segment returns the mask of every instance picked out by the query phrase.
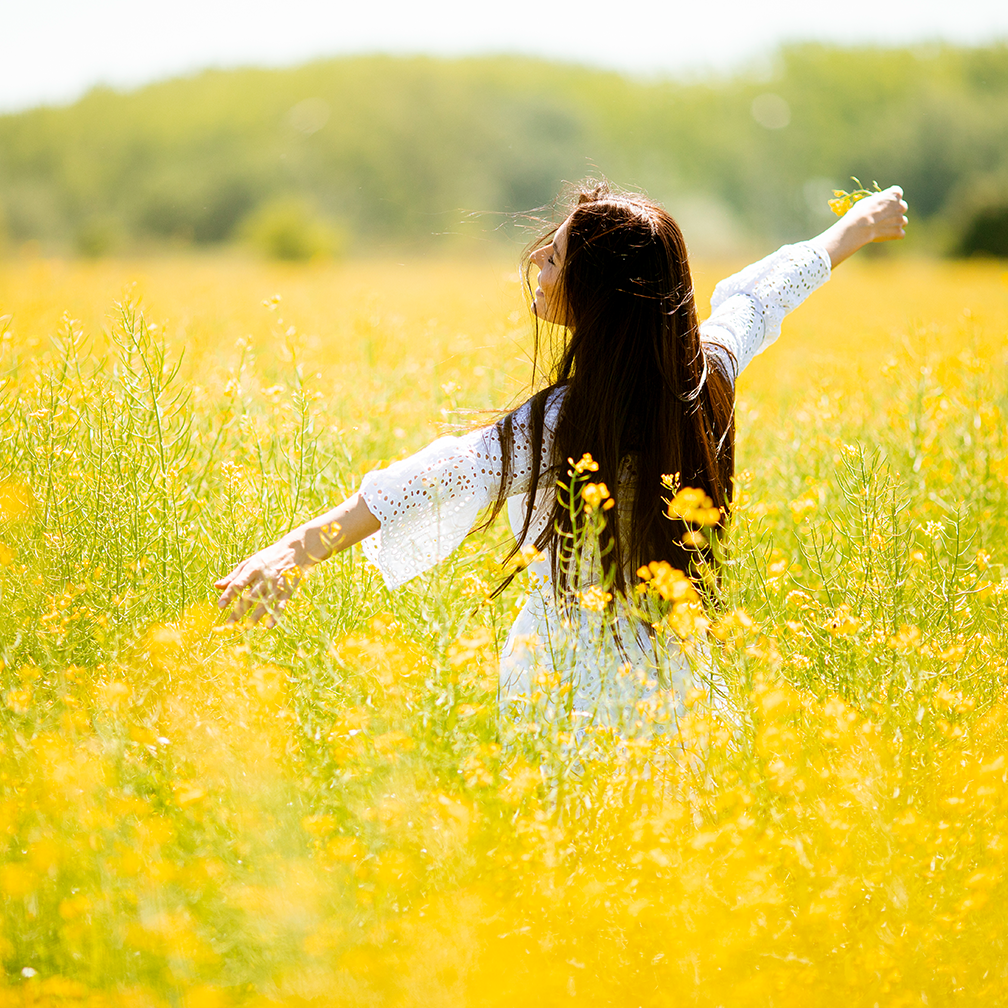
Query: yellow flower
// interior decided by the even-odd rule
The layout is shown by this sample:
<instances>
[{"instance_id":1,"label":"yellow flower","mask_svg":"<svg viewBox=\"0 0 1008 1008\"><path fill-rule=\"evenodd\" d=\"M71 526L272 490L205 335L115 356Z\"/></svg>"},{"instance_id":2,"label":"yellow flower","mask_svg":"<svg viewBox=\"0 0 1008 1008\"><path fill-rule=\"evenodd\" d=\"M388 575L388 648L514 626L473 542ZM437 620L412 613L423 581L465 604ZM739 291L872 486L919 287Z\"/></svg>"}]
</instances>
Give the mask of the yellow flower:
<instances>
[{"instance_id":1,"label":"yellow flower","mask_svg":"<svg viewBox=\"0 0 1008 1008\"><path fill-rule=\"evenodd\" d=\"M682 538L680 543L688 549L702 549L708 545L708 541L702 532L695 530L689 530Z\"/></svg>"},{"instance_id":2,"label":"yellow flower","mask_svg":"<svg viewBox=\"0 0 1008 1008\"><path fill-rule=\"evenodd\" d=\"M6 706L17 714L27 714L30 707L32 692L28 686L23 688L11 690L7 693L5 698Z\"/></svg>"},{"instance_id":3,"label":"yellow flower","mask_svg":"<svg viewBox=\"0 0 1008 1008\"><path fill-rule=\"evenodd\" d=\"M581 459L576 464L572 458L568 458L568 462L573 468L576 473L580 475L586 471L597 472L599 467L597 463L592 459L591 453L584 453Z\"/></svg>"},{"instance_id":4,"label":"yellow flower","mask_svg":"<svg viewBox=\"0 0 1008 1008\"><path fill-rule=\"evenodd\" d=\"M658 561L642 567L638 571L638 576L645 580L665 601L678 602L694 602L699 600L699 596L691 580L681 571L674 568L665 561Z\"/></svg>"},{"instance_id":5,"label":"yellow flower","mask_svg":"<svg viewBox=\"0 0 1008 1008\"><path fill-rule=\"evenodd\" d=\"M703 490L685 487L679 490L668 504L667 514L670 519L679 519L683 521L706 526L713 526L719 524L721 517L721 510L713 506L712 500Z\"/></svg>"},{"instance_id":6,"label":"yellow flower","mask_svg":"<svg viewBox=\"0 0 1008 1008\"><path fill-rule=\"evenodd\" d=\"M702 634L709 627L710 623L701 604L697 601L685 601L675 605L668 617L668 623L677 636L683 640Z\"/></svg>"},{"instance_id":7,"label":"yellow flower","mask_svg":"<svg viewBox=\"0 0 1008 1008\"><path fill-rule=\"evenodd\" d=\"M724 641L738 636L753 635L758 632L758 628L749 615L742 609L736 608L710 627L711 634L719 640Z\"/></svg>"},{"instance_id":8,"label":"yellow flower","mask_svg":"<svg viewBox=\"0 0 1008 1008\"><path fill-rule=\"evenodd\" d=\"M842 216L849 210L853 203L850 195L840 190L834 192L837 198L832 199L828 201L830 209L838 216Z\"/></svg>"},{"instance_id":9,"label":"yellow flower","mask_svg":"<svg viewBox=\"0 0 1008 1008\"><path fill-rule=\"evenodd\" d=\"M888 641L888 646L894 650L904 650L911 649L917 646L921 640L921 632L919 627L906 624L902 624L896 634L890 637Z\"/></svg>"},{"instance_id":10,"label":"yellow flower","mask_svg":"<svg viewBox=\"0 0 1008 1008\"><path fill-rule=\"evenodd\" d=\"M0 866L0 891L12 899L22 899L34 891L39 881L38 877L25 862L10 862Z\"/></svg>"},{"instance_id":11,"label":"yellow flower","mask_svg":"<svg viewBox=\"0 0 1008 1008\"><path fill-rule=\"evenodd\" d=\"M852 636L861 628L861 620L851 614L849 607L845 604L840 606L835 612L834 616L827 620L825 625L827 630L835 637Z\"/></svg>"},{"instance_id":12,"label":"yellow flower","mask_svg":"<svg viewBox=\"0 0 1008 1008\"><path fill-rule=\"evenodd\" d=\"M813 601L812 597L805 592L800 590L794 590L789 592L785 599L785 605L789 606L794 605L801 607L804 604L811 604Z\"/></svg>"},{"instance_id":13,"label":"yellow flower","mask_svg":"<svg viewBox=\"0 0 1008 1008\"><path fill-rule=\"evenodd\" d=\"M865 189L856 177L851 177L858 187L849 193L843 190L833 190L835 198L828 201L831 210L838 216L843 216L857 201L875 193L881 191L877 182L873 182L873 190Z\"/></svg>"},{"instance_id":14,"label":"yellow flower","mask_svg":"<svg viewBox=\"0 0 1008 1008\"><path fill-rule=\"evenodd\" d=\"M587 609L594 612L602 612L612 599L612 594L604 590L601 585L590 585L584 591L577 593L582 606Z\"/></svg>"},{"instance_id":15,"label":"yellow flower","mask_svg":"<svg viewBox=\"0 0 1008 1008\"><path fill-rule=\"evenodd\" d=\"M787 557L779 549L774 549L770 557L767 568L766 575L767 581L773 581L782 578L787 571L790 565Z\"/></svg>"},{"instance_id":16,"label":"yellow flower","mask_svg":"<svg viewBox=\"0 0 1008 1008\"><path fill-rule=\"evenodd\" d=\"M197 785L189 783L182 783L173 788L173 794L179 807L183 809L194 805L200 802L205 798L207 793L205 789Z\"/></svg>"},{"instance_id":17,"label":"yellow flower","mask_svg":"<svg viewBox=\"0 0 1008 1008\"><path fill-rule=\"evenodd\" d=\"M0 485L0 520L12 521L21 517L31 508L34 499L31 487L26 483L18 481L6 481Z\"/></svg>"},{"instance_id":18,"label":"yellow flower","mask_svg":"<svg viewBox=\"0 0 1008 1008\"><path fill-rule=\"evenodd\" d=\"M793 517L794 522L797 524L801 523L808 514L816 509L818 501L810 495L805 495L790 502L789 507Z\"/></svg>"},{"instance_id":19,"label":"yellow flower","mask_svg":"<svg viewBox=\"0 0 1008 1008\"><path fill-rule=\"evenodd\" d=\"M132 687L127 683L120 681L112 681L100 685L97 690L98 696L103 705L110 708L116 709L132 696Z\"/></svg>"},{"instance_id":20,"label":"yellow flower","mask_svg":"<svg viewBox=\"0 0 1008 1008\"><path fill-rule=\"evenodd\" d=\"M543 553L531 543L526 543L520 550L517 557L517 562L519 570L523 569L531 564L543 561L545 557Z\"/></svg>"},{"instance_id":21,"label":"yellow flower","mask_svg":"<svg viewBox=\"0 0 1008 1008\"><path fill-rule=\"evenodd\" d=\"M608 509L612 504L607 486L603 483L595 484L590 482L581 490L581 495L585 503L585 513L590 514L599 507L602 502L605 501L604 509Z\"/></svg>"}]
</instances>

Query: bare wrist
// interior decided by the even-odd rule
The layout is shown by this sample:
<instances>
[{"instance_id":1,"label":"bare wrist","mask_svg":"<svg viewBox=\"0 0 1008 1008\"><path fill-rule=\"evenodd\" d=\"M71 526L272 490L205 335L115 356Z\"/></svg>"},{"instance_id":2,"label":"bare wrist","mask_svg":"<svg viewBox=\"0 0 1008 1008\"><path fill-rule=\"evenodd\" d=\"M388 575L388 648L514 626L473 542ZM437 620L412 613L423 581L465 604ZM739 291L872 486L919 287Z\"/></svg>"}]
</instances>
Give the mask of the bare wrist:
<instances>
[{"instance_id":1,"label":"bare wrist","mask_svg":"<svg viewBox=\"0 0 1008 1008\"><path fill-rule=\"evenodd\" d=\"M319 558L315 554L308 541L307 530L306 526L300 526L287 534L282 541L294 565L302 570L306 570L318 562Z\"/></svg>"}]
</instances>

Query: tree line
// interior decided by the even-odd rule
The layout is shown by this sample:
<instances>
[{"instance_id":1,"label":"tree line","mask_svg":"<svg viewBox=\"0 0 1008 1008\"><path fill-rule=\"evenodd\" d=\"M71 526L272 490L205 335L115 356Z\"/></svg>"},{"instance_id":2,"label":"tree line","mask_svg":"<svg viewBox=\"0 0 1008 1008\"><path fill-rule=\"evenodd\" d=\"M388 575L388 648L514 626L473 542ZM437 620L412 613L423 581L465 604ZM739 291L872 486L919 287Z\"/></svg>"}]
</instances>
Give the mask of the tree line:
<instances>
[{"instance_id":1,"label":"tree line","mask_svg":"<svg viewBox=\"0 0 1008 1008\"><path fill-rule=\"evenodd\" d=\"M253 241L288 259L342 248L429 247L475 237L490 242L515 230L529 212L549 204L563 181L602 173L623 186L644 189L690 221L700 241L759 244L798 238L824 223L831 186L846 187L850 177L903 185L914 208L917 246L940 252L1008 254L1008 47L846 48L803 43L782 48L768 67L700 81L641 80L603 70L517 57L449 58L362 56L322 60L292 69L212 70L123 93L97 87L74 104L0 116L0 238L10 250L32 240L47 249L93 255L122 250Z\"/></svg>"}]
</instances>

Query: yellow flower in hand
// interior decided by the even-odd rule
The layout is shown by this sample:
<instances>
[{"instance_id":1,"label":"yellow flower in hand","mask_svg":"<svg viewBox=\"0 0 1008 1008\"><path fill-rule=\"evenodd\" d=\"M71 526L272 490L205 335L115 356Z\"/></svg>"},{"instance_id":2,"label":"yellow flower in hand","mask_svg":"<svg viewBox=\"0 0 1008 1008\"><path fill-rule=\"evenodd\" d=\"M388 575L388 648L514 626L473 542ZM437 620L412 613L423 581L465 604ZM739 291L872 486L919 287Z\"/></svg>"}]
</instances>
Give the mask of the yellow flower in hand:
<instances>
[{"instance_id":1,"label":"yellow flower in hand","mask_svg":"<svg viewBox=\"0 0 1008 1008\"><path fill-rule=\"evenodd\" d=\"M857 188L849 193L843 190L833 190L834 199L828 201L830 209L838 216L842 216L852 207L855 202L881 190L877 182L873 181L873 190L866 189L858 178L851 176L852 181L857 184Z\"/></svg>"}]
</instances>

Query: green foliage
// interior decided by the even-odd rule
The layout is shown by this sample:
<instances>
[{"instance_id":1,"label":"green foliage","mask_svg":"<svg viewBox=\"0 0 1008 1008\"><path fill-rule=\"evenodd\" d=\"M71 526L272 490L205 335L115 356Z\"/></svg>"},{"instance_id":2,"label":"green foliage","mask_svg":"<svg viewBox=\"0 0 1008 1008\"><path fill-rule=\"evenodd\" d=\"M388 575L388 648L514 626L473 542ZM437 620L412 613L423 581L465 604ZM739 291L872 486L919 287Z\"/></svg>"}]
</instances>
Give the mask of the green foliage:
<instances>
[{"instance_id":1,"label":"green foliage","mask_svg":"<svg viewBox=\"0 0 1008 1008\"><path fill-rule=\"evenodd\" d=\"M955 209L961 221L953 247L955 253L962 256L978 255L1008 258L1008 172L975 180L967 187Z\"/></svg>"},{"instance_id":2,"label":"green foliage","mask_svg":"<svg viewBox=\"0 0 1008 1008\"><path fill-rule=\"evenodd\" d=\"M110 217L90 217L80 221L75 228L74 241L76 251L85 258L98 258L115 250L120 238L118 220Z\"/></svg>"},{"instance_id":3,"label":"green foliage","mask_svg":"<svg viewBox=\"0 0 1008 1008\"><path fill-rule=\"evenodd\" d=\"M247 243L268 258L290 261L303 261L329 257L342 253L346 239L336 228L322 220L298 197L283 197L264 204L251 214L242 225L242 235Z\"/></svg>"},{"instance_id":4,"label":"green foliage","mask_svg":"<svg viewBox=\"0 0 1008 1008\"><path fill-rule=\"evenodd\" d=\"M997 205L981 208L967 224L961 239L958 250L962 255L985 254L1008 259L1008 205Z\"/></svg>"},{"instance_id":5,"label":"green foliage","mask_svg":"<svg viewBox=\"0 0 1008 1008\"><path fill-rule=\"evenodd\" d=\"M296 193L328 218L343 221L359 243L427 242L457 231L477 211L491 235L519 214L550 202L562 181L601 171L626 185L643 187L675 208L698 196L741 230L769 241L799 237L828 219L828 191L853 175L905 186L918 222L934 221L933 232L960 238L969 221L961 214L961 196L981 178L1004 171L1008 156L1008 48L842 49L815 44L784 47L769 78L748 73L702 83L640 82L613 73L513 57L460 59L356 57L319 61L296 69L211 71L122 94L99 88L67 108L42 108L0 118L0 197L13 241L35 240L92 254L113 248L112 234L138 241L216 243L235 239L249 213L284 194Z\"/></svg>"}]
</instances>

